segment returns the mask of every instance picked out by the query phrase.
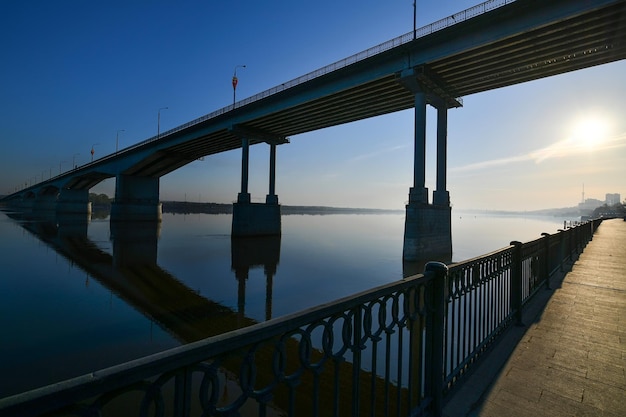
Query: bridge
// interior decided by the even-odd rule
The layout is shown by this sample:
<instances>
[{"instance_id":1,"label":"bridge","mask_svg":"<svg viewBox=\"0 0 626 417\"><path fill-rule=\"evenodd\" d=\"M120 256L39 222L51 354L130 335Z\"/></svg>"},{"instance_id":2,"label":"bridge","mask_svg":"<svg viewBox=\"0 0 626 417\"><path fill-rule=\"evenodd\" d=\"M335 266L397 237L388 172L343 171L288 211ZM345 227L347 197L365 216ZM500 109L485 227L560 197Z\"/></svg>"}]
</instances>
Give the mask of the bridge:
<instances>
[{"instance_id":1,"label":"bridge","mask_svg":"<svg viewBox=\"0 0 626 417\"><path fill-rule=\"evenodd\" d=\"M111 221L160 219L159 178L203 156L242 148L241 188L233 208L232 235L280 235L280 207L275 185L276 147L289 142L289 136L411 108L415 108L414 157L413 183L406 208L404 258L410 260L451 250L450 200L446 184L447 110L463 106L460 97L623 59L626 55L626 2L622 0L557 0L549 2L535 0L489 1L382 44L182 125L130 147L16 192L4 198L17 207L73 213L89 213L88 190L105 179L115 178L115 198L111 215ZM248 187L249 146L266 143L270 146L269 191L264 204L252 203ZM436 187L431 200L425 184L426 105L437 108L437 170Z\"/></svg>"}]
</instances>

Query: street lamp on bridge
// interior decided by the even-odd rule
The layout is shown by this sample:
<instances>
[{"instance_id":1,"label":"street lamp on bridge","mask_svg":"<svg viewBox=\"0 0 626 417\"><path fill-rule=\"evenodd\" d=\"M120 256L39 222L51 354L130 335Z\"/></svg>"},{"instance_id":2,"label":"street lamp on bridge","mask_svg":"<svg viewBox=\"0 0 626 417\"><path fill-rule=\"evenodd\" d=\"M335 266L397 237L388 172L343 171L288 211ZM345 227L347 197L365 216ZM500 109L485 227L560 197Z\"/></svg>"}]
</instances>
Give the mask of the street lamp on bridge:
<instances>
[{"instance_id":1,"label":"street lamp on bridge","mask_svg":"<svg viewBox=\"0 0 626 417\"><path fill-rule=\"evenodd\" d=\"M62 166L63 163L68 162L66 161L62 160L64 161L60 161L59 166L59 175L61 174Z\"/></svg>"},{"instance_id":2,"label":"street lamp on bridge","mask_svg":"<svg viewBox=\"0 0 626 417\"><path fill-rule=\"evenodd\" d=\"M75 161L75 157L81 154L79 153L75 153L72 158L72 169L76 168Z\"/></svg>"},{"instance_id":3,"label":"street lamp on bridge","mask_svg":"<svg viewBox=\"0 0 626 417\"><path fill-rule=\"evenodd\" d=\"M160 114L161 110L168 109L168 107L163 107L158 109L158 114L157 131L157 141L160 137Z\"/></svg>"},{"instance_id":4,"label":"street lamp on bridge","mask_svg":"<svg viewBox=\"0 0 626 417\"><path fill-rule=\"evenodd\" d=\"M90 152L91 154L91 162L93 162L94 154L95 152L94 147L97 145L99 145L99 143L95 143L91 145L93 146L92 147Z\"/></svg>"},{"instance_id":5,"label":"street lamp on bridge","mask_svg":"<svg viewBox=\"0 0 626 417\"><path fill-rule=\"evenodd\" d=\"M416 0L413 0L413 40L417 39L416 38Z\"/></svg>"},{"instance_id":6,"label":"street lamp on bridge","mask_svg":"<svg viewBox=\"0 0 626 417\"><path fill-rule=\"evenodd\" d=\"M236 74L237 70L237 68L246 68L246 65L238 65L234 67L234 72L232 80L233 92L233 110L236 100L236 88L238 83L238 79Z\"/></svg>"},{"instance_id":7,"label":"street lamp on bridge","mask_svg":"<svg viewBox=\"0 0 626 417\"><path fill-rule=\"evenodd\" d=\"M116 154L118 151L119 135L120 132L125 132L125 130L123 129L119 130L118 129L116 136Z\"/></svg>"}]
</instances>

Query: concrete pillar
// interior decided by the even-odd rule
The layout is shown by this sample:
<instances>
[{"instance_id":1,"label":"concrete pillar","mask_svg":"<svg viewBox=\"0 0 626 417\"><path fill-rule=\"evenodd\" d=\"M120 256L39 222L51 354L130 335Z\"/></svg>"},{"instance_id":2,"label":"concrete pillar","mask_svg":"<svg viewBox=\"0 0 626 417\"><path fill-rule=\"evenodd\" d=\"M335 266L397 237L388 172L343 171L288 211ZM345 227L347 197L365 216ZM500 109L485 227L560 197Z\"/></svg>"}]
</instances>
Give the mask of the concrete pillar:
<instances>
[{"instance_id":1,"label":"concrete pillar","mask_svg":"<svg viewBox=\"0 0 626 417\"><path fill-rule=\"evenodd\" d=\"M415 127L414 184L409 193L409 202L406 208L405 226L403 252L403 260L413 262L448 259L452 251L451 230L451 210L445 184L447 126L447 112L444 104L437 107L443 109L438 111L437 172L437 189L434 193L432 206L428 201L428 190L425 186L426 156L426 110L427 98L425 93L419 89L415 89Z\"/></svg>"},{"instance_id":2,"label":"concrete pillar","mask_svg":"<svg viewBox=\"0 0 626 417\"><path fill-rule=\"evenodd\" d=\"M281 226L280 207L278 203L278 198L275 192L275 185L276 145L271 143L270 156L270 182L269 193L266 197L266 203L252 203L248 187L249 139L242 139L242 186L241 191L238 196L237 202L233 204L233 215L231 232L232 236L269 236L281 234Z\"/></svg>"},{"instance_id":3,"label":"concrete pillar","mask_svg":"<svg viewBox=\"0 0 626 417\"><path fill-rule=\"evenodd\" d=\"M275 192L276 162L276 144L270 144L270 164L269 171L270 169L269 176L269 193L266 197L266 204L278 204L278 198Z\"/></svg>"},{"instance_id":4,"label":"concrete pillar","mask_svg":"<svg viewBox=\"0 0 626 417\"><path fill-rule=\"evenodd\" d=\"M409 204L414 203L428 203L428 191L425 186L426 156L426 94L421 91L415 92L415 109L414 154L414 181L413 186L409 192Z\"/></svg>"},{"instance_id":5,"label":"concrete pillar","mask_svg":"<svg viewBox=\"0 0 626 417\"><path fill-rule=\"evenodd\" d=\"M138 176L134 176L119 174L116 179L115 199L111 207L111 221L160 221L162 217L162 211L161 204L159 200L159 178Z\"/></svg>"},{"instance_id":6,"label":"concrete pillar","mask_svg":"<svg viewBox=\"0 0 626 417\"><path fill-rule=\"evenodd\" d=\"M241 191L238 195L237 203L248 203L252 200L249 192L248 191L249 164L249 139L243 137L242 142L242 162L241 187Z\"/></svg>"},{"instance_id":7,"label":"concrete pillar","mask_svg":"<svg viewBox=\"0 0 626 417\"><path fill-rule=\"evenodd\" d=\"M62 188L58 194L56 209L57 213L64 213L87 214L91 214L91 204L89 201L89 189L68 189Z\"/></svg>"},{"instance_id":8,"label":"concrete pillar","mask_svg":"<svg viewBox=\"0 0 626 417\"><path fill-rule=\"evenodd\" d=\"M450 202L449 193L446 189L447 159L447 107L444 105L440 105L437 109L437 168L436 189L433 195L433 204L441 206L449 206Z\"/></svg>"}]
</instances>

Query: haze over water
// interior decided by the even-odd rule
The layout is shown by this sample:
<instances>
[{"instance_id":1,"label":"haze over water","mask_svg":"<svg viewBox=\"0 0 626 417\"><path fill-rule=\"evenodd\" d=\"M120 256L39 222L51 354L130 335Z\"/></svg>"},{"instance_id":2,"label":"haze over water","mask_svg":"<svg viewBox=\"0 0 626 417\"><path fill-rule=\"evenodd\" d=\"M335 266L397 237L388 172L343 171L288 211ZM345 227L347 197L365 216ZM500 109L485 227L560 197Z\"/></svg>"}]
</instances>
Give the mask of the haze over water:
<instances>
[{"instance_id":1,"label":"haze over water","mask_svg":"<svg viewBox=\"0 0 626 417\"><path fill-rule=\"evenodd\" d=\"M0 398L157 352L234 328L295 312L397 280L423 267L402 263L404 213L373 214L283 215L281 239L230 240L231 216L202 214L180 215L164 214L160 227L151 229L129 224L122 230L112 231L108 219L94 219L84 224L44 222L37 220L15 220L0 211L0 258L2 265L0 284L0 327L4 335L0 350ZM521 217L452 212L453 262L464 260L507 246L511 240L529 241L540 237L541 232L555 233L565 219L554 217Z\"/></svg>"}]
</instances>

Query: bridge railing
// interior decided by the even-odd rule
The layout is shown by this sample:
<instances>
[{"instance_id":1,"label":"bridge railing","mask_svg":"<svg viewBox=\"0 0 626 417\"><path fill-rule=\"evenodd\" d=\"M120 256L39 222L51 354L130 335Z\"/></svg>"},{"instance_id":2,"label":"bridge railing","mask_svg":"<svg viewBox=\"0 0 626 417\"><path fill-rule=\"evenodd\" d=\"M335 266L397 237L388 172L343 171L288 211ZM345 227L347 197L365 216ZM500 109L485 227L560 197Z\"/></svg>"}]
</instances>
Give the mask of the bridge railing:
<instances>
[{"instance_id":1,"label":"bridge railing","mask_svg":"<svg viewBox=\"0 0 626 417\"><path fill-rule=\"evenodd\" d=\"M562 270L565 263L573 261L576 256L592 238L602 219L597 219L577 225L552 235L544 233L542 238L525 243L511 241L511 245L486 255L465 261L450 267L448 277L446 325L443 371L445 377L443 389L444 393L452 389L473 364L511 323L522 324L522 316L523 308L536 292L543 287L550 288L550 277Z\"/></svg>"},{"instance_id":2,"label":"bridge railing","mask_svg":"<svg viewBox=\"0 0 626 417\"><path fill-rule=\"evenodd\" d=\"M423 37L453 25L498 8L517 0L489 0L482 3L427 25L375 46L286 82L219 109L130 146L120 150L113 154L103 156L84 165L88 166L108 160L122 153L127 152L152 142L163 139L173 134L224 114L235 109L260 100L290 88L301 84L368 58L398 46L408 43L417 38ZM52 182L64 176L66 172L42 182Z\"/></svg>"},{"instance_id":3,"label":"bridge railing","mask_svg":"<svg viewBox=\"0 0 626 417\"><path fill-rule=\"evenodd\" d=\"M286 82L241 100L231 105L224 107L186 123L166 131L157 136L152 137L123 150L124 151L152 142L183 130L187 128L219 116L240 107L244 106L293 87L366 59L398 46L408 43L417 38L423 37L453 25L498 8L517 0L490 0L477 5L422 27L370 48Z\"/></svg>"},{"instance_id":4,"label":"bridge railing","mask_svg":"<svg viewBox=\"0 0 626 417\"><path fill-rule=\"evenodd\" d=\"M424 273L305 311L210 338L74 379L0 400L0 415L18 416L65 415L81 416L106 415L124 416L253 415L325 416L378 415L440 415L446 396L509 325L521 323L523 305L544 285L549 287L549 277L577 254L592 237L601 220L594 220L524 244L518 242L489 254L446 267L439 263L428 263Z\"/></svg>"}]
</instances>

